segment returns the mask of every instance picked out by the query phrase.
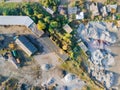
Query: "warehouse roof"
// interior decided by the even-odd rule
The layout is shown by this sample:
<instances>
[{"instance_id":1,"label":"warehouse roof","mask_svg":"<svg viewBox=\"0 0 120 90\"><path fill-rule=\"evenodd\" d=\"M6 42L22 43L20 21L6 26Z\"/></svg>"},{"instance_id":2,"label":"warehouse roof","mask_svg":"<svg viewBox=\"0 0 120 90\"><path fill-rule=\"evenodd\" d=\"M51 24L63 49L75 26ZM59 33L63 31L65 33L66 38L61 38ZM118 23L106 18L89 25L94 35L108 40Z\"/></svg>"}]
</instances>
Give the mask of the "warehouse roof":
<instances>
[{"instance_id":1,"label":"warehouse roof","mask_svg":"<svg viewBox=\"0 0 120 90\"><path fill-rule=\"evenodd\" d=\"M0 25L24 25L28 27L33 23L33 20L27 16L0 16Z\"/></svg>"},{"instance_id":2,"label":"warehouse roof","mask_svg":"<svg viewBox=\"0 0 120 90\"><path fill-rule=\"evenodd\" d=\"M68 7L68 14L76 14L77 12L77 7Z\"/></svg>"},{"instance_id":3,"label":"warehouse roof","mask_svg":"<svg viewBox=\"0 0 120 90\"><path fill-rule=\"evenodd\" d=\"M62 28L68 33L71 33L72 32L72 28L67 24Z\"/></svg>"},{"instance_id":4,"label":"warehouse roof","mask_svg":"<svg viewBox=\"0 0 120 90\"><path fill-rule=\"evenodd\" d=\"M23 36L19 36L16 41L17 44L30 56L36 52L37 50L37 48L30 42L28 41L30 40L26 40L28 39Z\"/></svg>"}]
</instances>

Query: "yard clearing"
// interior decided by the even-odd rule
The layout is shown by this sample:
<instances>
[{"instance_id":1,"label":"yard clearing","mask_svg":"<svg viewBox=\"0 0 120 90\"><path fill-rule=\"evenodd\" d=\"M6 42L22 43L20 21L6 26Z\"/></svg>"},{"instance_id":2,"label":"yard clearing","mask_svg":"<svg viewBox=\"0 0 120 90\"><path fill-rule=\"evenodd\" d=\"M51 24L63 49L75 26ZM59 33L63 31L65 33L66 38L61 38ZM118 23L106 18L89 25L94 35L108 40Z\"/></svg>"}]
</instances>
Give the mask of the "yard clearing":
<instances>
[{"instance_id":1,"label":"yard clearing","mask_svg":"<svg viewBox=\"0 0 120 90\"><path fill-rule=\"evenodd\" d=\"M3 60L5 59L0 58L0 64L1 62L0 67L0 75L5 76L9 78L13 77L18 79L18 81L19 79L21 83L26 83L34 85L36 76L36 72L34 69L34 72L31 68L37 67L39 65L36 65L36 64L33 59L34 58L30 58L29 56L29 60L31 61L27 62L29 61L23 61L27 63L22 67L18 69L16 69L12 63L8 61ZM6 47L7 47L10 42L14 42L14 36L19 35L33 35L33 34L29 29L24 26L0 26L0 34L5 36L5 40L4 38L5 41L3 41L7 44L3 44L5 48ZM21 53L25 56L27 56L25 53ZM23 52L20 48L19 50Z\"/></svg>"},{"instance_id":2,"label":"yard clearing","mask_svg":"<svg viewBox=\"0 0 120 90\"><path fill-rule=\"evenodd\" d=\"M14 42L14 37L18 35L24 35L38 48L42 49L43 50L38 50L38 54L37 52L33 57L28 57L29 60L24 59L25 63L22 67L21 67L17 69L14 66L11 62L4 60L1 56L0 59L0 75L9 78L15 78L19 80L19 83L25 83L29 85L38 86L46 87L47 84L47 87L55 86L57 84L60 86L57 88L60 88L66 85L66 86L72 88L76 88L78 85L81 89L85 84L84 81L80 80L79 83L79 85L77 83L66 83L66 80L65 82L64 77L66 74L64 76L63 71L66 71L60 67L61 63L61 58L64 58L65 54L63 52L62 54L58 51L60 51L60 48L52 42L52 40L48 39L50 38L46 36L44 37L36 37L29 29L24 26L0 26L0 34L6 37L4 39L7 44L4 45L7 46L10 42ZM45 64L49 64L53 66L52 67L51 69L47 71L43 70L42 66ZM21 51L22 51L23 55L25 55L26 58L27 56L20 48L17 48ZM54 83L51 81L49 81L53 78L55 79ZM71 90L73 89L68 89ZM3 53L2 51L1 53ZM9 38L6 38L7 37Z\"/></svg>"},{"instance_id":3,"label":"yard clearing","mask_svg":"<svg viewBox=\"0 0 120 90\"><path fill-rule=\"evenodd\" d=\"M21 83L27 83L27 84L36 86L38 85L39 87L44 80L45 79L49 79L51 76L52 75L58 76L57 75L58 72L55 70L59 68L57 68L58 64L57 64L58 62L60 64L58 61L58 57L55 53L47 54L45 53L48 53L49 49L49 48L44 46L47 46L43 44L45 43L41 43L42 38L40 39L40 43L36 42L35 41L35 39L38 40L38 39L29 29L24 26L0 26L0 34L5 36L9 36L11 38L5 39L7 43L7 44L4 45L7 46L8 46L9 42L11 42L14 37L14 36L18 35L22 35L29 36L30 40L32 39L30 38L34 38L31 40L34 40L34 41L31 42L34 42L38 44L39 45L43 45L44 47L41 47L45 50L40 54L38 51L37 55L35 55L37 58L37 60L33 60L35 59L32 57L28 57L32 60L28 61L24 61L27 63L24 66L18 69L16 69L12 63L8 61L6 61L1 58L0 59L0 75L10 78L15 77L13 78L17 78L20 82ZM41 64L43 64L42 62L55 65L55 69L51 70L53 71L45 72L41 71ZM22 53L26 56L28 56L24 53ZM40 61L39 63L35 61ZM54 75L55 72L56 71L56 75L55 73ZM56 62L57 62L57 63L54 63ZM47 78L48 76L49 78ZM47 76L44 76L45 75Z\"/></svg>"},{"instance_id":4,"label":"yard clearing","mask_svg":"<svg viewBox=\"0 0 120 90\"><path fill-rule=\"evenodd\" d=\"M31 34L31 33L27 27L23 26L0 26L0 34L14 34L14 33L22 35Z\"/></svg>"}]
</instances>

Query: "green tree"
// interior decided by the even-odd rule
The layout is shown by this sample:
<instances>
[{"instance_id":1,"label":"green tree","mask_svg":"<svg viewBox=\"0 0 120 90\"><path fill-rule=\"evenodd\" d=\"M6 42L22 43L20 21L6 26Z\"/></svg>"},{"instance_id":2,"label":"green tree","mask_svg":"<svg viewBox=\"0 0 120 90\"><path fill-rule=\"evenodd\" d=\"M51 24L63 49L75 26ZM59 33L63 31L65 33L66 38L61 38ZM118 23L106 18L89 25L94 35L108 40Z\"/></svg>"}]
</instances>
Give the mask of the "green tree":
<instances>
[{"instance_id":1,"label":"green tree","mask_svg":"<svg viewBox=\"0 0 120 90\"><path fill-rule=\"evenodd\" d=\"M2 13L4 16L9 15L9 9L3 9L3 13Z\"/></svg>"},{"instance_id":2,"label":"green tree","mask_svg":"<svg viewBox=\"0 0 120 90\"><path fill-rule=\"evenodd\" d=\"M30 3L27 3L27 5L26 3L24 7L23 5L23 10L26 15L33 15L34 13L33 8L32 8Z\"/></svg>"},{"instance_id":3,"label":"green tree","mask_svg":"<svg viewBox=\"0 0 120 90\"><path fill-rule=\"evenodd\" d=\"M50 16L46 16L44 19L44 20L46 23L50 23L51 17Z\"/></svg>"},{"instance_id":4,"label":"green tree","mask_svg":"<svg viewBox=\"0 0 120 90\"><path fill-rule=\"evenodd\" d=\"M43 18L43 14L38 14L37 17L38 19L42 19Z\"/></svg>"},{"instance_id":5,"label":"green tree","mask_svg":"<svg viewBox=\"0 0 120 90\"><path fill-rule=\"evenodd\" d=\"M67 17L62 15L58 15L56 18L56 21L60 22L59 23L59 27L63 27L67 22L68 24L68 18Z\"/></svg>"},{"instance_id":6,"label":"green tree","mask_svg":"<svg viewBox=\"0 0 120 90\"><path fill-rule=\"evenodd\" d=\"M60 0L40 0L40 2L43 6L48 7L49 7L53 8L54 6L54 11L58 10L57 9L57 7L60 2Z\"/></svg>"},{"instance_id":7,"label":"green tree","mask_svg":"<svg viewBox=\"0 0 120 90\"><path fill-rule=\"evenodd\" d=\"M52 27L50 25L48 30L50 33L50 34L54 33L54 31Z\"/></svg>"},{"instance_id":8,"label":"green tree","mask_svg":"<svg viewBox=\"0 0 120 90\"><path fill-rule=\"evenodd\" d=\"M50 5L49 0L40 0L40 3L46 7L49 7L49 3Z\"/></svg>"},{"instance_id":9,"label":"green tree","mask_svg":"<svg viewBox=\"0 0 120 90\"><path fill-rule=\"evenodd\" d=\"M50 24L51 27L53 28L57 28L58 26L58 22L56 21L52 21Z\"/></svg>"},{"instance_id":10,"label":"green tree","mask_svg":"<svg viewBox=\"0 0 120 90\"><path fill-rule=\"evenodd\" d=\"M29 7L27 8L26 9L26 15L33 15L34 13L33 9Z\"/></svg>"},{"instance_id":11,"label":"green tree","mask_svg":"<svg viewBox=\"0 0 120 90\"><path fill-rule=\"evenodd\" d=\"M37 25L38 21L38 18L36 16L32 16L30 17Z\"/></svg>"},{"instance_id":12,"label":"green tree","mask_svg":"<svg viewBox=\"0 0 120 90\"><path fill-rule=\"evenodd\" d=\"M56 12L57 10L57 6L53 6L53 11Z\"/></svg>"}]
</instances>

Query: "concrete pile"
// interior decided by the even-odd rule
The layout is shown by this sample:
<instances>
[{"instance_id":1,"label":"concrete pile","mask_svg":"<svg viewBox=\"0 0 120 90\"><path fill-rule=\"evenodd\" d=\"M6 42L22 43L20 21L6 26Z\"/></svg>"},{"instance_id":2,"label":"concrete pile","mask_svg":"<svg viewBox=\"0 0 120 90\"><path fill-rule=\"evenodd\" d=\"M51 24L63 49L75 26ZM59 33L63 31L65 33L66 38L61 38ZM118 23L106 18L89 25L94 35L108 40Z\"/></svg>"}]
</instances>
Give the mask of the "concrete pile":
<instances>
[{"instance_id":1,"label":"concrete pile","mask_svg":"<svg viewBox=\"0 0 120 90\"><path fill-rule=\"evenodd\" d=\"M90 57L88 61L90 62L90 67L88 67L88 72L91 76L93 78L104 85L107 89L108 88L112 87L114 78L114 76L113 72L108 71L111 66L115 64L113 55L112 54L112 53L108 47L109 46L115 43L117 38L116 37L113 32L111 32L107 26L108 26L108 24L103 22L90 22L85 26L84 24L80 24L78 30L77 28L77 33L76 38L79 40L80 39L85 42L86 42L87 45L90 53L91 53ZM113 27L112 25L111 27Z\"/></svg>"}]
</instances>

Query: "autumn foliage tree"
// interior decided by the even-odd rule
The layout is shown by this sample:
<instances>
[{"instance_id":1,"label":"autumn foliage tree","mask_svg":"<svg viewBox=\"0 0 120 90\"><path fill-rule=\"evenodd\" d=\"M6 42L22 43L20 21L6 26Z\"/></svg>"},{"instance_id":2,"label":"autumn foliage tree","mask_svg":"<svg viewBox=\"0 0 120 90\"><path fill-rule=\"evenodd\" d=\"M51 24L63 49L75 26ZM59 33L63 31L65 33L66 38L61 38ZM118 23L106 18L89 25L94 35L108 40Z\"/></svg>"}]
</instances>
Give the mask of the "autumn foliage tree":
<instances>
[{"instance_id":1,"label":"autumn foliage tree","mask_svg":"<svg viewBox=\"0 0 120 90\"><path fill-rule=\"evenodd\" d=\"M43 22L39 20L37 25L38 29L38 30L42 30L46 28L45 22L44 24Z\"/></svg>"}]
</instances>

